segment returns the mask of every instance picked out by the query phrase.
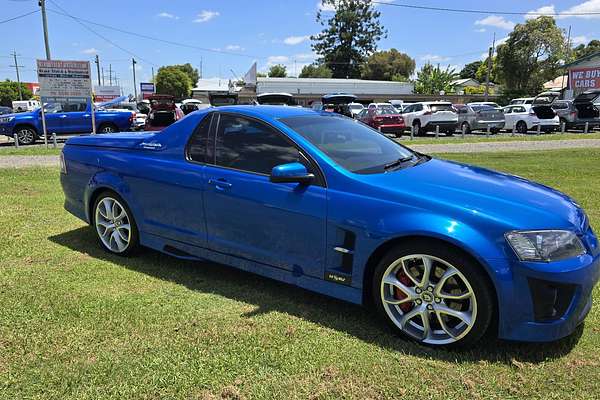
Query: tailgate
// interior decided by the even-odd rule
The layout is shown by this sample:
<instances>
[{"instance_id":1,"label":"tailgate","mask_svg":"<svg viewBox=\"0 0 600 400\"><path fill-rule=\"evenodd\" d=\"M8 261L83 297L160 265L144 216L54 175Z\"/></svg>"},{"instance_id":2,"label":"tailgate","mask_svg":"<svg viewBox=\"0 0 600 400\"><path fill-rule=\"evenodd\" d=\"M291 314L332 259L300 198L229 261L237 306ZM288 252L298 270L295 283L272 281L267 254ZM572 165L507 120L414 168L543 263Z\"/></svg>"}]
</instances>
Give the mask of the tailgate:
<instances>
[{"instance_id":1,"label":"tailgate","mask_svg":"<svg viewBox=\"0 0 600 400\"><path fill-rule=\"evenodd\" d=\"M431 117L431 121L436 122L458 121L458 117L457 114L451 111L438 111L436 112L432 112Z\"/></svg>"},{"instance_id":2,"label":"tailgate","mask_svg":"<svg viewBox=\"0 0 600 400\"><path fill-rule=\"evenodd\" d=\"M99 147L121 148L128 149L133 148L144 141L150 140L157 135L154 133L120 133L118 134L107 134L83 135L70 138L67 140L66 145L90 146Z\"/></svg>"},{"instance_id":3,"label":"tailgate","mask_svg":"<svg viewBox=\"0 0 600 400\"><path fill-rule=\"evenodd\" d=\"M493 109L489 109L491 110L483 110L476 112L477 118L478 120L487 121L504 121L505 118L503 113L499 110Z\"/></svg>"}]
</instances>

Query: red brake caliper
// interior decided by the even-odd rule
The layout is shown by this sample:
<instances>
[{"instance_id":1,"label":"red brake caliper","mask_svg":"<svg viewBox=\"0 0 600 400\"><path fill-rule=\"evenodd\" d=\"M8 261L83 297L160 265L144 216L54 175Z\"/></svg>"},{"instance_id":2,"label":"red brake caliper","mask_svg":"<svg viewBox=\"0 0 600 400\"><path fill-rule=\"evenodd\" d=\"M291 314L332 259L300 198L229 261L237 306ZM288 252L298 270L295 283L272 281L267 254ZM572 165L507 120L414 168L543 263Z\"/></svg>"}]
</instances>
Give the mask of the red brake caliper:
<instances>
[{"instance_id":1,"label":"red brake caliper","mask_svg":"<svg viewBox=\"0 0 600 400\"><path fill-rule=\"evenodd\" d=\"M402 271L398 271L396 276L399 281L406 286L411 287L415 285L410 278ZM409 312L414 306L414 302L407 302L399 305L399 308L405 313ZM409 296L394 286L394 298L398 300L404 299Z\"/></svg>"}]
</instances>

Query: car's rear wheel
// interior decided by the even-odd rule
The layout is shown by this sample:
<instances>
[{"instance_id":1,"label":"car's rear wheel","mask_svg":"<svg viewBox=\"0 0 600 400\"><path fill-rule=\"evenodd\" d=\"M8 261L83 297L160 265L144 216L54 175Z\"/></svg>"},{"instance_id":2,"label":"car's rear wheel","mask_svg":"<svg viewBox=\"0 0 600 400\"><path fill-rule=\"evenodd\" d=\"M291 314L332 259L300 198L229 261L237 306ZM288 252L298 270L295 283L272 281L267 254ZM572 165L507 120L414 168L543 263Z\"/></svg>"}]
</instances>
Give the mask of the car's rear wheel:
<instances>
[{"instance_id":1,"label":"car's rear wheel","mask_svg":"<svg viewBox=\"0 0 600 400\"><path fill-rule=\"evenodd\" d=\"M37 134L34 129L27 127L17 127L15 133L17 136L18 143L21 145L29 145L35 143L35 142L37 138Z\"/></svg>"},{"instance_id":2,"label":"car's rear wheel","mask_svg":"<svg viewBox=\"0 0 600 400\"><path fill-rule=\"evenodd\" d=\"M93 216L93 223L95 230L102 245L105 249L112 253L120 255L127 255L136 250L139 245L139 235L136 223L130 210L123 199L114 192L104 192L98 196L95 202Z\"/></svg>"},{"instance_id":3,"label":"car's rear wheel","mask_svg":"<svg viewBox=\"0 0 600 400\"><path fill-rule=\"evenodd\" d=\"M498 128L492 128L491 127L490 132L495 135L499 133L500 131L500 129Z\"/></svg>"},{"instance_id":4,"label":"car's rear wheel","mask_svg":"<svg viewBox=\"0 0 600 400\"><path fill-rule=\"evenodd\" d=\"M107 134L112 133L114 133L118 131L118 128L113 124L104 124L99 127L99 133Z\"/></svg>"},{"instance_id":5,"label":"car's rear wheel","mask_svg":"<svg viewBox=\"0 0 600 400\"><path fill-rule=\"evenodd\" d=\"M395 248L382 259L375 271L372 290L374 302L378 310L393 328L404 336L423 344L434 346L462 346L474 343L484 335L491 323L494 310L493 290L481 266L468 256L453 248L437 242L419 241L412 241Z\"/></svg>"},{"instance_id":6,"label":"car's rear wheel","mask_svg":"<svg viewBox=\"0 0 600 400\"><path fill-rule=\"evenodd\" d=\"M528 132L527 125L524 121L519 121L516 125L516 129L518 133L522 134L526 134Z\"/></svg>"},{"instance_id":7,"label":"car's rear wheel","mask_svg":"<svg viewBox=\"0 0 600 400\"><path fill-rule=\"evenodd\" d=\"M419 136L423 135L424 133L422 127L421 129L421 125L420 121L415 121L413 124L413 129L414 135Z\"/></svg>"}]
</instances>

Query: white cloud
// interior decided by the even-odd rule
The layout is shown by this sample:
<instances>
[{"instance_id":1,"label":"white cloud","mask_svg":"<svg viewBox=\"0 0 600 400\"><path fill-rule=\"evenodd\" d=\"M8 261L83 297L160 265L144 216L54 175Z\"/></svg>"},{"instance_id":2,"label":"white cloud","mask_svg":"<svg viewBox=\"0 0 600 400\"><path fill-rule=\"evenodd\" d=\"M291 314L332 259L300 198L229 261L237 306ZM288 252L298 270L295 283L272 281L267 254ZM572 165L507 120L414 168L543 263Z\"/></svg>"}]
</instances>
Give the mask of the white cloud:
<instances>
[{"instance_id":1,"label":"white cloud","mask_svg":"<svg viewBox=\"0 0 600 400\"><path fill-rule=\"evenodd\" d=\"M559 14L575 14L596 13L600 13L600 0L589 0L582 3L569 8L569 9L563 11ZM594 14L592 15L561 15L557 18L571 18L596 19L600 18L600 14Z\"/></svg>"},{"instance_id":2,"label":"white cloud","mask_svg":"<svg viewBox=\"0 0 600 400\"><path fill-rule=\"evenodd\" d=\"M444 62L450 60L450 57L443 56L431 54L426 54L421 57L421 60L424 61L435 63L440 62Z\"/></svg>"},{"instance_id":3,"label":"white cloud","mask_svg":"<svg viewBox=\"0 0 600 400\"><path fill-rule=\"evenodd\" d=\"M290 60L291 59L287 56L269 56L267 60L267 64L270 66L278 64L284 64L289 62Z\"/></svg>"},{"instance_id":4,"label":"white cloud","mask_svg":"<svg viewBox=\"0 0 600 400\"><path fill-rule=\"evenodd\" d=\"M301 53L293 56L294 59L300 61L304 61L311 60L311 61L317 58L317 55L313 53Z\"/></svg>"},{"instance_id":5,"label":"white cloud","mask_svg":"<svg viewBox=\"0 0 600 400\"><path fill-rule=\"evenodd\" d=\"M475 29L475 32L482 33L486 32L486 29L484 28L478 28L480 29Z\"/></svg>"},{"instance_id":6,"label":"white cloud","mask_svg":"<svg viewBox=\"0 0 600 400\"><path fill-rule=\"evenodd\" d=\"M245 50L244 48L239 45L227 45L225 49L229 51L241 51Z\"/></svg>"},{"instance_id":7,"label":"white cloud","mask_svg":"<svg viewBox=\"0 0 600 400\"><path fill-rule=\"evenodd\" d=\"M306 36L290 36L284 39L283 43L287 45L297 45L311 39L309 35L304 35Z\"/></svg>"},{"instance_id":8,"label":"white cloud","mask_svg":"<svg viewBox=\"0 0 600 400\"><path fill-rule=\"evenodd\" d=\"M173 14L166 12L162 12L158 14L157 13L157 17L161 18L172 19L178 20L179 18L179 17Z\"/></svg>"},{"instance_id":9,"label":"white cloud","mask_svg":"<svg viewBox=\"0 0 600 400\"><path fill-rule=\"evenodd\" d=\"M201 23L209 21L214 18L220 15L220 13L216 11L202 10L197 16L197 17L193 22L197 23Z\"/></svg>"},{"instance_id":10,"label":"white cloud","mask_svg":"<svg viewBox=\"0 0 600 400\"><path fill-rule=\"evenodd\" d=\"M100 52L97 49L93 48L89 48L82 50L81 53L86 54L97 54Z\"/></svg>"},{"instance_id":11,"label":"white cloud","mask_svg":"<svg viewBox=\"0 0 600 400\"><path fill-rule=\"evenodd\" d=\"M545 15L551 15L556 14L555 6L554 5L550 5L548 6L543 6L535 10L530 11L525 15L525 19L534 19L540 16Z\"/></svg>"},{"instance_id":12,"label":"white cloud","mask_svg":"<svg viewBox=\"0 0 600 400\"><path fill-rule=\"evenodd\" d=\"M573 36L571 39L571 44L575 46L582 44L586 44L589 43L590 39L586 36L584 35L580 35L578 36Z\"/></svg>"},{"instance_id":13,"label":"white cloud","mask_svg":"<svg viewBox=\"0 0 600 400\"><path fill-rule=\"evenodd\" d=\"M491 26L503 29L510 30L514 29L515 23L508 20L501 16L491 15L487 17L476 21L474 25L487 26Z\"/></svg>"}]
</instances>

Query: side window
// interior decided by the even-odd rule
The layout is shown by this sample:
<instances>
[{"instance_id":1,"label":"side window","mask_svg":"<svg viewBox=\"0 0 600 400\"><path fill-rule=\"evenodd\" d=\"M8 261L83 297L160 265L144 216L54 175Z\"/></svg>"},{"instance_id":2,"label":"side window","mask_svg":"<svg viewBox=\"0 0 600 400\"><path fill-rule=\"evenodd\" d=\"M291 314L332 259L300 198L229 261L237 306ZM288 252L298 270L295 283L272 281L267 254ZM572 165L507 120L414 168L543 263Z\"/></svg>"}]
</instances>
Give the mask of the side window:
<instances>
[{"instance_id":1,"label":"side window","mask_svg":"<svg viewBox=\"0 0 600 400\"><path fill-rule=\"evenodd\" d=\"M216 138L216 165L251 172L269 175L273 167L282 164L301 161L299 151L278 132L272 128L260 122L243 117L224 114L220 118Z\"/></svg>"},{"instance_id":2,"label":"side window","mask_svg":"<svg viewBox=\"0 0 600 400\"><path fill-rule=\"evenodd\" d=\"M213 117L212 113L204 117L192 134L187 146L187 159L192 161L201 162L206 162L209 155L213 151L208 151L210 143L210 131L211 121Z\"/></svg>"},{"instance_id":3,"label":"side window","mask_svg":"<svg viewBox=\"0 0 600 400\"><path fill-rule=\"evenodd\" d=\"M412 110L416 112L423 111L423 105L421 104L417 104L413 106L414 108L414 110Z\"/></svg>"},{"instance_id":4,"label":"side window","mask_svg":"<svg viewBox=\"0 0 600 400\"><path fill-rule=\"evenodd\" d=\"M521 106L519 107L514 107L513 110L514 113L522 113L526 112L525 108Z\"/></svg>"},{"instance_id":5,"label":"side window","mask_svg":"<svg viewBox=\"0 0 600 400\"><path fill-rule=\"evenodd\" d=\"M512 109L513 111L512 107L509 107L505 108L503 112L505 113L503 114L508 114L512 113Z\"/></svg>"}]
</instances>

